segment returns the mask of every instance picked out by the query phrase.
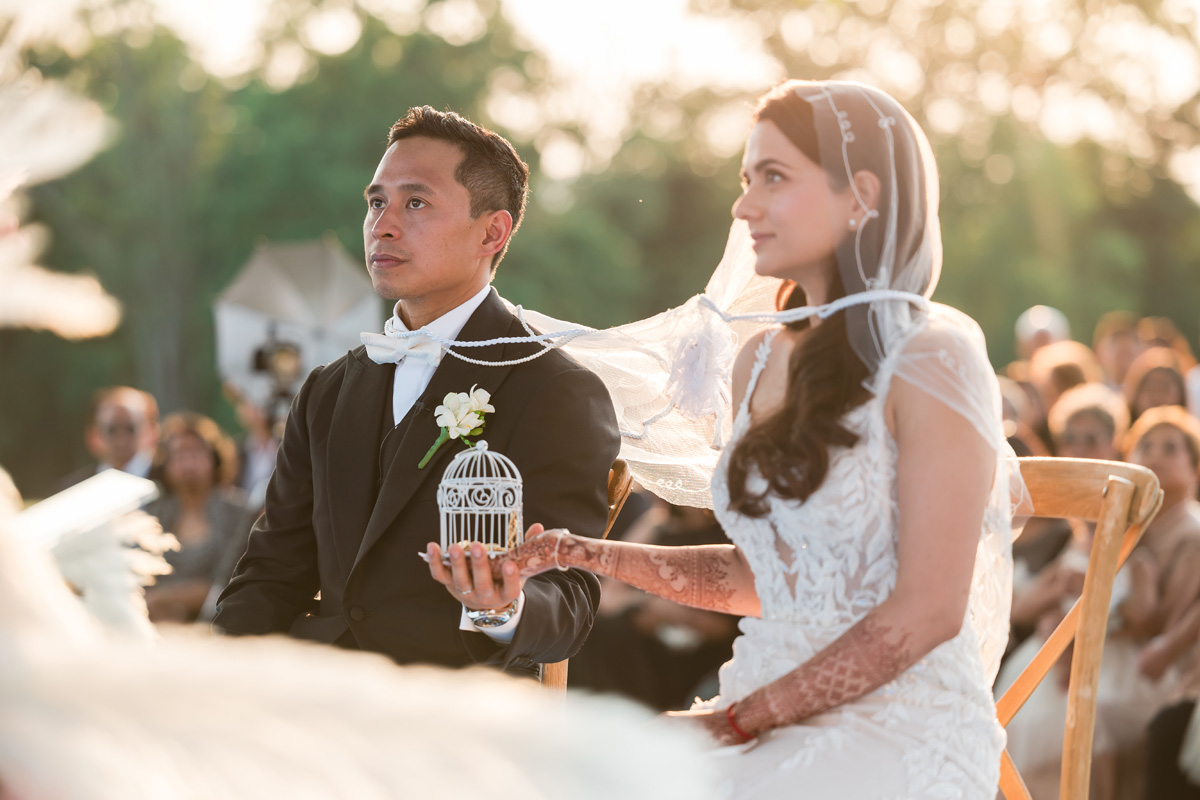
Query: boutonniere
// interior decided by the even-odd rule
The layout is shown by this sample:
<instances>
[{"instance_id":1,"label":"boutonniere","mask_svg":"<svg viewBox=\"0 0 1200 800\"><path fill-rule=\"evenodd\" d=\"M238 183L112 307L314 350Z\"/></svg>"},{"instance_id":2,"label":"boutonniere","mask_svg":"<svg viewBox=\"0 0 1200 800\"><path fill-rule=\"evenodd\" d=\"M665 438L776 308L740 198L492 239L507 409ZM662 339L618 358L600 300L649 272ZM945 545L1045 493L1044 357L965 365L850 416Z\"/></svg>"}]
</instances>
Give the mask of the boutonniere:
<instances>
[{"instance_id":1,"label":"boutonniere","mask_svg":"<svg viewBox=\"0 0 1200 800\"><path fill-rule=\"evenodd\" d=\"M423 469L434 454L448 440L461 438L465 444L472 445L467 436L479 436L485 426L485 414L494 412L495 408L490 403L490 393L473 385L470 392L450 393L445 396L442 404L435 408L435 421L442 427L439 436L419 463L418 468Z\"/></svg>"}]
</instances>

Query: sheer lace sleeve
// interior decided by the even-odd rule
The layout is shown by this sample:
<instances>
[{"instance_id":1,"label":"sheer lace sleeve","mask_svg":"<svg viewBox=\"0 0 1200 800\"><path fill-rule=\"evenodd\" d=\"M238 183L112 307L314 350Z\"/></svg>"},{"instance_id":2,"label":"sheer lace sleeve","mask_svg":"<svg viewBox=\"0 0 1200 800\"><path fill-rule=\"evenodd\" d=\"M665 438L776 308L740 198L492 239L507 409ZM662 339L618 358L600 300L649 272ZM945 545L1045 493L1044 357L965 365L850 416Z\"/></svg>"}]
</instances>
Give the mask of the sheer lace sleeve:
<instances>
[{"instance_id":1,"label":"sheer lace sleeve","mask_svg":"<svg viewBox=\"0 0 1200 800\"><path fill-rule=\"evenodd\" d=\"M996 454L995 476L985 512L968 610L980 635L979 647L988 680L993 681L1007 641L1012 580L1011 546L1013 535L1030 515L1032 506L1020 474L1019 465L1003 431L1001 400L998 381L989 361L983 334L973 319L950 307L934 303L925 321L907 333L906 339L889 348L890 357L884 361L868 386L875 394L885 394L896 377L932 396L971 423Z\"/></svg>"}]
</instances>

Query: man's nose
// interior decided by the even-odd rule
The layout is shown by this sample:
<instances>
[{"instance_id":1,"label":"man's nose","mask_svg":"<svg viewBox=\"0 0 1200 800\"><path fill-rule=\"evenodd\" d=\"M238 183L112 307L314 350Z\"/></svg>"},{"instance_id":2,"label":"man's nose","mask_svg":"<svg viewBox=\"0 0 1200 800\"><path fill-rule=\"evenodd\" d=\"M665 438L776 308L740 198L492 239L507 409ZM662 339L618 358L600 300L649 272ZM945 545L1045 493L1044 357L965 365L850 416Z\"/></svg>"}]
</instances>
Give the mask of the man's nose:
<instances>
[{"instance_id":1,"label":"man's nose","mask_svg":"<svg viewBox=\"0 0 1200 800\"><path fill-rule=\"evenodd\" d=\"M379 214L370 228L373 238L378 239L392 239L399 238L402 233L398 220L398 215L391 212L391 205L381 210Z\"/></svg>"}]
</instances>

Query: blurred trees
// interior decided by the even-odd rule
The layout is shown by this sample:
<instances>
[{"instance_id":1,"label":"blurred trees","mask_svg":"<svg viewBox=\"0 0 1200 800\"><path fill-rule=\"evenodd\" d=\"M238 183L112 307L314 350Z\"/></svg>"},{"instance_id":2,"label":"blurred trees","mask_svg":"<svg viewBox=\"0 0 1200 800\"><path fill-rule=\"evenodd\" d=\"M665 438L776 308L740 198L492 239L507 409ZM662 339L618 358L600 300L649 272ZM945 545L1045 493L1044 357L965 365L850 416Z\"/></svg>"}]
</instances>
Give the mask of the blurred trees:
<instances>
[{"instance_id":1,"label":"blurred trees","mask_svg":"<svg viewBox=\"0 0 1200 800\"><path fill-rule=\"evenodd\" d=\"M83 457L81 435L88 396L98 386L128 382L156 393L166 413L186 406L231 422L214 371L211 301L244 263L258 239L308 240L332 231L353 255L361 252L362 189L382 154L388 126L412 104L452 108L511 137L533 170L530 210L495 280L505 297L555 316L601 327L656 313L700 291L721 254L738 185L737 145L752 97L710 89L688 92L666 85L644 86L633 98L623 145L576 179L553 177L541 168L548 133L519 115L491 113L500 94L536 107L558 80L541 55L530 51L499 11L498 0L357 0L357 5L274 0L260 68L243 79L221 82L206 75L172 33L146 24L148 0L114 0L93 5L90 46L44 47L28 54L30 63L100 101L122 128L117 142L81 171L33 191L30 217L49 226L54 238L44 261L59 271L93 271L126 308L124 325L107 340L72 345L45 334L0 330L0 358L10 379L0 393L0 457L26 493L38 497ZM1192 266L1200 235L1195 204L1175 178L1194 148L1200 69L1190 5L1167 2L959 0L941 4L918 0L778 3L767 0L692 0L697 13L750 20L761 28L764 45L791 77L861 77L892 91L930 133L942 174L942 218L946 265L937 299L959 306L981 321L997 366L1012 358L1012 323L1020 310L1039 302L1062 307L1085 342L1098 315L1113 308L1170 316L1195 340L1200 273ZM349 50L317 46L307 24L312 14L349 11L361 30ZM1147 79L1147 65L1168 56L1191 66L1171 85ZM587 149L587 133L557 121L553 135ZM1113 38L1122 21L1141 38Z\"/></svg>"}]
</instances>

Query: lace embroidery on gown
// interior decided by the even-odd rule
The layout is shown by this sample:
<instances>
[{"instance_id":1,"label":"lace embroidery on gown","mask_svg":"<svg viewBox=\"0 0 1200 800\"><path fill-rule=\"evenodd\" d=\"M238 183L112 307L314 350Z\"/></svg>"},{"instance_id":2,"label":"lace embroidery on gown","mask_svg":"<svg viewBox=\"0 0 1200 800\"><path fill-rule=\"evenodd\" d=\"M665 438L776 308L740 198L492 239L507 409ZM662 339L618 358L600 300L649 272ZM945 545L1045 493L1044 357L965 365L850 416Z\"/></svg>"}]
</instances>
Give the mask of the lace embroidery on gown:
<instances>
[{"instance_id":1,"label":"lace embroidery on gown","mask_svg":"<svg viewBox=\"0 0 1200 800\"><path fill-rule=\"evenodd\" d=\"M882 798L994 798L1005 734L997 722L990 688L1007 635L1011 572L1011 512L1007 475L998 467L995 490L984 522L968 614L961 632L890 683L856 701L792 726L773 731L752 746L717 750L727 773L724 797ZM714 509L731 540L741 549L753 570L762 618L744 618L732 659L720 669L721 694L713 703L722 708L786 674L829 645L891 594L896 578L895 538L897 530L896 445L884 422L884 402L899 359L885 361L871 381L872 398L849 412L844 421L860 438L855 447L832 449L828 474L822 485L804 502L769 497L769 513L757 519L729 511L727 458L749 424L749 404L777 331L770 332L761 343L741 407L736 411L732 440L725 449L713 478ZM983 366L960 363L955 341L959 319L951 317L950 337L935 337L937 362L957 379L973 379L969 372ZM892 353L929 354L929 337L915 337ZM762 477L751 471L747 489L757 492L766 487Z\"/></svg>"}]
</instances>

